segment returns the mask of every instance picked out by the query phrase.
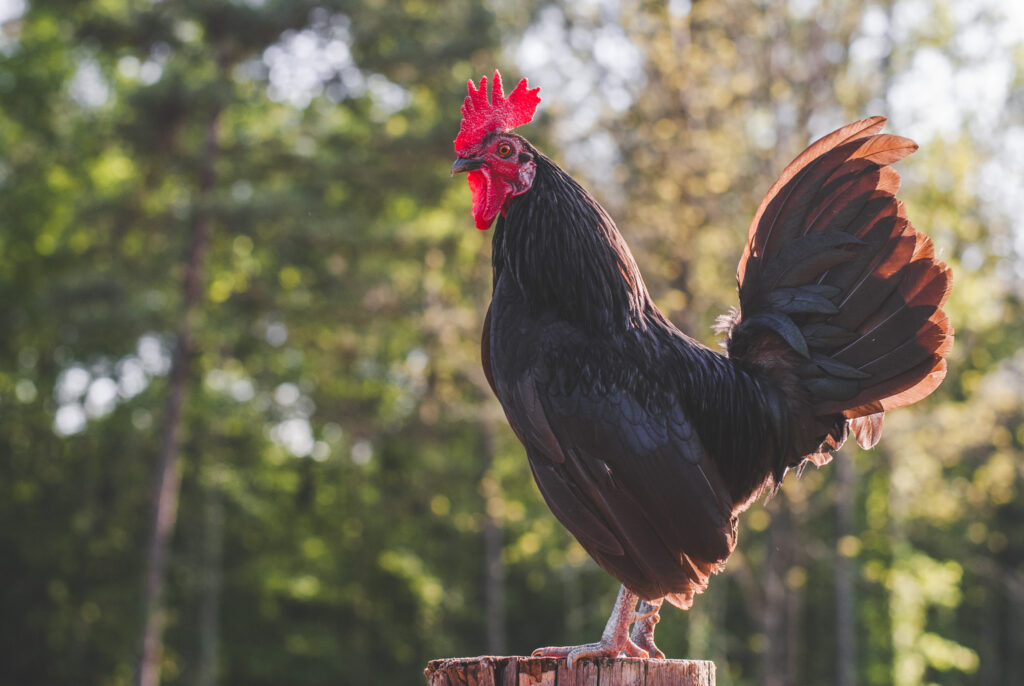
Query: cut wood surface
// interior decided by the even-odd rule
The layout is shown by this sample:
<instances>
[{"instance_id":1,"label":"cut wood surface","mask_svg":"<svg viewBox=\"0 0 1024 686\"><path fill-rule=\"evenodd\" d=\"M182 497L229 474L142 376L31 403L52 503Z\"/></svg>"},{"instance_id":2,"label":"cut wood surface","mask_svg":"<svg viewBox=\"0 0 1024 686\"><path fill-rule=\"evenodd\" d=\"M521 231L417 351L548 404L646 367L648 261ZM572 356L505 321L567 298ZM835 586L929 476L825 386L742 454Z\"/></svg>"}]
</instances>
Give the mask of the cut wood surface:
<instances>
[{"instance_id":1,"label":"cut wood surface","mask_svg":"<svg viewBox=\"0 0 1024 686\"><path fill-rule=\"evenodd\" d=\"M425 671L429 686L677 686L715 686L715 664L709 661L620 658L580 659L570 671L564 659L551 658L482 656L473 658L450 658L430 661Z\"/></svg>"}]
</instances>

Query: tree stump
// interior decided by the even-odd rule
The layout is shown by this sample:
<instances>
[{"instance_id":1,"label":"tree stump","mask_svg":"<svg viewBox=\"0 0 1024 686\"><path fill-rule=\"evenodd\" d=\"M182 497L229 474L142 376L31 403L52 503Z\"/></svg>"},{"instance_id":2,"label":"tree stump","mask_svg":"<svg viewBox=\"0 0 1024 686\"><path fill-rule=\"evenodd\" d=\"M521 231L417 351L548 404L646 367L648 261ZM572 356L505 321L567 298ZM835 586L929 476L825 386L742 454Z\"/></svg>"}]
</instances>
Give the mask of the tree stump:
<instances>
[{"instance_id":1,"label":"tree stump","mask_svg":"<svg viewBox=\"0 0 1024 686\"><path fill-rule=\"evenodd\" d=\"M425 671L430 686L715 686L715 664L709 661L644 659L638 658L618 658L580 659L570 671L564 658L482 656L474 658L450 658L430 661Z\"/></svg>"}]
</instances>

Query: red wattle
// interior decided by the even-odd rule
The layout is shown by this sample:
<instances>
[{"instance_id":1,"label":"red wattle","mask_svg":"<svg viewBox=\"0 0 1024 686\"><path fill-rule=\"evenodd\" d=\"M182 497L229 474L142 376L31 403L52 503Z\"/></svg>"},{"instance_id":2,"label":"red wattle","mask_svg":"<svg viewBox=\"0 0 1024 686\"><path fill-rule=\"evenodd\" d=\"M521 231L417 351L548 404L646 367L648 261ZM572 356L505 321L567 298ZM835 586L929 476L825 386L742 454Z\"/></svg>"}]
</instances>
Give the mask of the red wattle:
<instances>
[{"instance_id":1,"label":"red wattle","mask_svg":"<svg viewBox=\"0 0 1024 686\"><path fill-rule=\"evenodd\" d=\"M490 177L490 172L485 166L480 169L471 171L467 175L467 180L472 193L473 201L472 213L474 217L476 227L481 230L488 230L505 203L508 189L504 184L494 184Z\"/></svg>"}]
</instances>

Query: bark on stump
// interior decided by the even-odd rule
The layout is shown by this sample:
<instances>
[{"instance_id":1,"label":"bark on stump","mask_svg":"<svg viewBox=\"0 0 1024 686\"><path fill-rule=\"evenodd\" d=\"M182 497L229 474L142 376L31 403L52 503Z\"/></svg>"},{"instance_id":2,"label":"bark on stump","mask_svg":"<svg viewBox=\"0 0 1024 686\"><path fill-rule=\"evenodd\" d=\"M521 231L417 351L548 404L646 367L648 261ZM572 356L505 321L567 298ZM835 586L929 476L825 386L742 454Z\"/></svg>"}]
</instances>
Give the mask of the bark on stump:
<instances>
[{"instance_id":1,"label":"bark on stump","mask_svg":"<svg viewBox=\"0 0 1024 686\"><path fill-rule=\"evenodd\" d=\"M709 661L618 658L580 659L570 671L564 659L536 657L510 657L482 656L474 658L455 658L430 661L425 671L429 686L688 686L715 686L715 664Z\"/></svg>"}]
</instances>

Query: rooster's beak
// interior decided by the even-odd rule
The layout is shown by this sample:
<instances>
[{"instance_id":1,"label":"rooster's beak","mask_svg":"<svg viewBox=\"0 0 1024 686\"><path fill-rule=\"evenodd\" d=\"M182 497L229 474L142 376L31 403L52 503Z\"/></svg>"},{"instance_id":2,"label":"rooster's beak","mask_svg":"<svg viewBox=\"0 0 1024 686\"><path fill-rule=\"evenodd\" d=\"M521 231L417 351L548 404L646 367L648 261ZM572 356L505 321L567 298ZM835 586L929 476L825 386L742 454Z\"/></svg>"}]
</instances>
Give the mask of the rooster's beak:
<instances>
[{"instance_id":1,"label":"rooster's beak","mask_svg":"<svg viewBox=\"0 0 1024 686\"><path fill-rule=\"evenodd\" d=\"M453 164L451 168L451 175L462 172L466 172L478 169L483 165L483 161L479 159L458 157Z\"/></svg>"}]
</instances>

